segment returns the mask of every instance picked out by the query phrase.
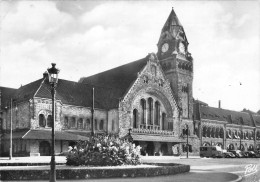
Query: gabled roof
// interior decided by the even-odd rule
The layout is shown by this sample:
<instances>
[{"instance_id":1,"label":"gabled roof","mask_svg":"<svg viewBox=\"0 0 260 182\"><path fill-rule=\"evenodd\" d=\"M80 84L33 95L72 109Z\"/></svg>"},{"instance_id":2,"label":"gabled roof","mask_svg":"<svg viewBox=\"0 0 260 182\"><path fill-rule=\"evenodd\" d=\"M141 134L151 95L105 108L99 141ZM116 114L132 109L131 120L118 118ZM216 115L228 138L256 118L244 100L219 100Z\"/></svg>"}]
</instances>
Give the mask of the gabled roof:
<instances>
[{"instance_id":1,"label":"gabled roof","mask_svg":"<svg viewBox=\"0 0 260 182\"><path fill-rule=\"evenodd\" d=\"M228 110L220 108L217 108L205 106L200 106L200 114L202 119L206 119L222 121L226 121L230 124L236 124L241 125L241 124L249 126L254 126L254 123L250 117L249 113L244 112L240 112Z\"/></svg>"},{"instance_id":2,"label":"gabled roof","mask_svg":"<svg viewBox=\"0 0 260 182\"><path fill-rule=\"evenodd\" d=\"M9 102L10 104L10 99L15 97L14 96L14 95L17 90L17 89L5 87L0 87L0 110L4 110L5 107L8 106Z\"/></svg>"},{"instance_id":3,"label":"gabled roof","mask_svg":"<svg viewBox=\"0 0 260 182\"><path fill-rule=\"evenodd\" d=\"M149 59L148 55L145 58L126 64L115 68L110 70L105 71L101 73L88 77L84 77L79 80L80 83L95 85L107 88L116 89L117 93L112 94L119 99L123 97L123 96L128 90L132 84L137 78L138 76L138 72L140 72L144 67Z\"/></svg>"}]
</instances>

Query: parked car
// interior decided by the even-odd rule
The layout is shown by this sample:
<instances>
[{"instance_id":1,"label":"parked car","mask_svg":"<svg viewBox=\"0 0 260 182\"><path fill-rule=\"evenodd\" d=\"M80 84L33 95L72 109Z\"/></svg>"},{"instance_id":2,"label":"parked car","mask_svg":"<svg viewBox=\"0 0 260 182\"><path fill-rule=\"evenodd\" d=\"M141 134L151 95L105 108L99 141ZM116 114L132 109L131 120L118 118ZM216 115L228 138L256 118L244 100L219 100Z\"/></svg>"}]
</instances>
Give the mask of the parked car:
<instances>
[{"instance_id":1,"label":"parked car","mask_svg":"<svg viewBox=\"0 0 260 182\"><path fill-rule=\"evenodd\" d=\"M240 150L230 150L228 151L232 153L236 156L234 157L241 158L243 157L243 156Z\"/></svg>"},{"instance_id":2,"label":"parked car","mask_svg":"<svg viewBox=\"0 0 260 182\"><path fill-rule=\"evenodd\" d=\"M236 156L231 152L223 152L224 157L227 158L235 158Z\"/></svg>"},{"instance_id":3,"label":"parked car","mask_svg":"<svg viewBox=\"0 0 260 182\"><path fill-rule=\"evenodd\" d=\"M245 153L248 153L248 157L255 158L256 158L256 154L252 151L248 151Z\"/></svg>"},{"instance_id":4,"label":"parked car","mask_svg":"<svg viewBox=\"0 0 260 182\"><path fill-rule=\"evenodd\" d=\"M200 147L200 157L213 157L213 158L217 157L222 158L223 156L223 152L221 148L222 147L216 146L204 146Z\"/></svg>"},{"instance_id":5,"label":"parked car","mask_svg":"<svg viewBox=\"0 0 260 182\"><path fill-rule=\"evenodd\" d=\"M260 150L256 150L258 151L255 151L256 157L259 158L260 158Z\"/></svg>"},{"instance_id":6,"label":"parked car","mask_svg":"<svg viewBox=\"0 0 260 182\"><path fill-rule=\"evenodd\" d=\"M241 152L243 156L243 158L248 158L249 157L247 152L243 151Z\"/></svg>"}]
</instances>

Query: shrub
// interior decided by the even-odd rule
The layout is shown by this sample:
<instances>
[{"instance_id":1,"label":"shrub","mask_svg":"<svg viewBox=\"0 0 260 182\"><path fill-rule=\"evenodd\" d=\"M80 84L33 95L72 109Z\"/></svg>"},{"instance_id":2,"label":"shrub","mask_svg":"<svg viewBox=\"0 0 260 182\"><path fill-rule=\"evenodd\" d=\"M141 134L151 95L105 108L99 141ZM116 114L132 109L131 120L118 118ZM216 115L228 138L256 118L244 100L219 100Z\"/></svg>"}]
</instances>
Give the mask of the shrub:
<instances>
[{"instance_id":1,"label":"shrub","mask_svg":"<svg viewBox=\"0 0 260 182\"><path fill-rule=\"evenodd\" d=\"M135 144L131 143L126 140L119 139L118 137L112 136L96 136L84 141L78 141L74 148L70 147L67 157L67 161L66 164L69 165L80 166L78 165L105 166L129 165L135 165L140 164L140 146L135 147Z\"/></svg>"}]
</instances>

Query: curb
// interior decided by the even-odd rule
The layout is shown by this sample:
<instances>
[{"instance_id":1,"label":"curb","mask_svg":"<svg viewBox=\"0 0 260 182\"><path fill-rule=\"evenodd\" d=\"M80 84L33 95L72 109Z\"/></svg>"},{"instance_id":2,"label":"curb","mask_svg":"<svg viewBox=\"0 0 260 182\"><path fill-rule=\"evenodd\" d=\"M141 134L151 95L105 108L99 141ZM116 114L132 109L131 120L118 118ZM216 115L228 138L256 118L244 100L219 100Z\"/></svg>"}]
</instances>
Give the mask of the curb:
<instances>
[{"instance_id":1,"label":"curb","mask_svg":"<svg viewBox=\"0 0 260 182\"><path fill-rule=\"evenodd\" d=\"M57 179L69 180L72 179L74 180L79 179L92 179L105 178L109 178L144 177L148 177L166 175L171 175L183 173L190 171L190 165L177 164L173 163L169 164L161 163L153 163L150 167L144 166L146 167L138 166L129 168L127 166L123 168L122 166L111 168L113 167L87 167L83 166L75 167L68 166L65 168L56 168L56 173ZM30 170L25 168L23 169L17 169L1 170L0 175L0 180L44 180L49 179L49 175L50 171L49 169L32 169Z\"/></svg>"}]
</instances>

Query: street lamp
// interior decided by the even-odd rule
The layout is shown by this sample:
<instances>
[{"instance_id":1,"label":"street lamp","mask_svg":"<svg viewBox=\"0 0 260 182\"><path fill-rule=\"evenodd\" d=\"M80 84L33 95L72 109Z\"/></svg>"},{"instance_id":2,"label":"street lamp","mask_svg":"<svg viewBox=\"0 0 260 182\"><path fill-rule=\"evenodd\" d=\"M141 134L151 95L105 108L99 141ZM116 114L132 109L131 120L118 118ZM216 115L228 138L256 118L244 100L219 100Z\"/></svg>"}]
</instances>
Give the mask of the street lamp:
<instances>
[{"instance_id":1,"label":"street lamp","mask_svg":"<svg viewBox=\"0 0 260 182\"><path fill-rule=\"evenodd\" d=\"M12 114L13 108L13 101L14 101L11 97L10 102L10 109L9 107L10 111L10 141L9 156L9 160L13 159L12 158L12 152L13 154L12 150L13 152L12 143L12 129L13 125L12 127L13 117L13 112ZM18 110L17 107L16 105L15 110L16 111ZM8 106L6 106L5 109L8 109Z\"/></svg>"},{"instance_id":2,"label":"street lamp","mask_svg":"<svg viewBox=\"0 0 260 182\"><path fill-rule=\"evenodd\" d=\"M242 133L242 123L240 126L240 150L243 150L241 149L241 145Z\"/></svg>"},{"instance_id":3,"label":"street lamp","mask_svg":"<svg viewBox=\"0 0 260 182\"><path fill-rule=\"evenodd\" d=\"M50 182L56 182L56 176L55 151L55 131L54 133L55 125L55 99L56 89L58 81L58 77L59 69L55 68L56 64L54 63L52 63L52 67L47 69L48 70L49 82L51 86L52 102L52 148L51 161L50 166L51 164L50 178Z\"/></svg>"},{"instance_id":4,"label":"street lamp","mask_svg":"<svg viewBox=\"0 0 260 182\"><path fill-rule=\"evenodd\" d=\"M187 151L187 159L188 157L189 153L188 155L189 151L188 138L189 133L189 129L188 124L186 124L186 128L187 142L187 149L186 147Z\"/></svg>"}]
</instances>

